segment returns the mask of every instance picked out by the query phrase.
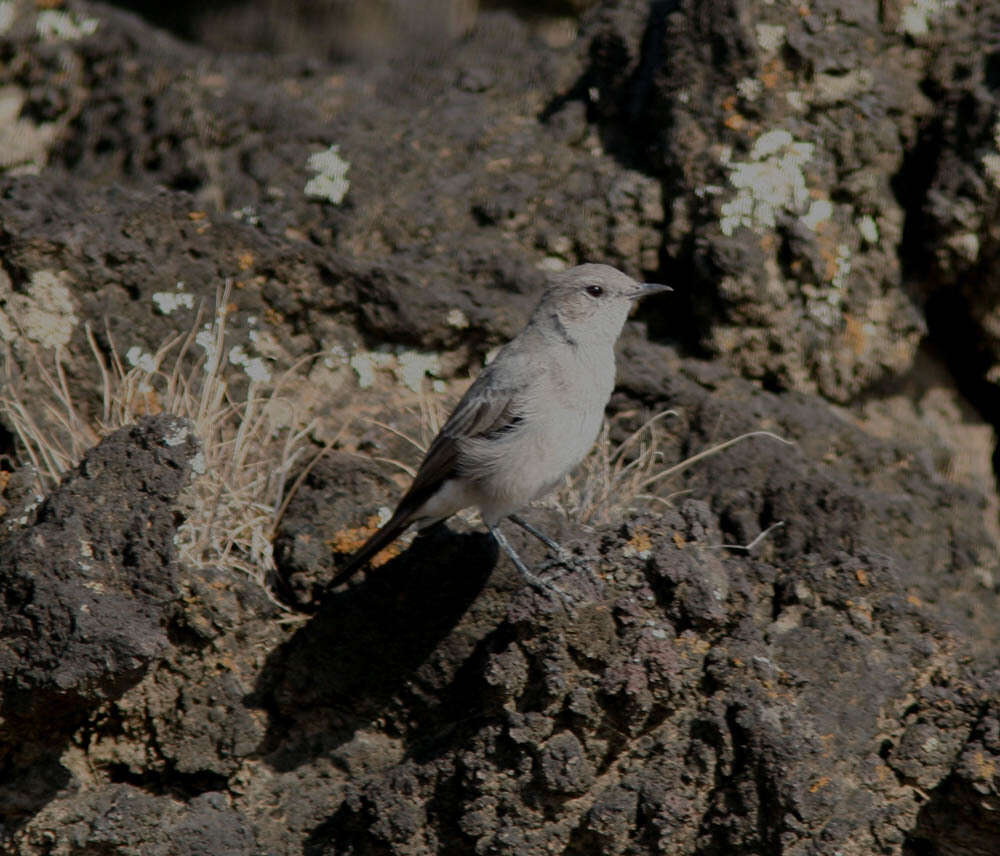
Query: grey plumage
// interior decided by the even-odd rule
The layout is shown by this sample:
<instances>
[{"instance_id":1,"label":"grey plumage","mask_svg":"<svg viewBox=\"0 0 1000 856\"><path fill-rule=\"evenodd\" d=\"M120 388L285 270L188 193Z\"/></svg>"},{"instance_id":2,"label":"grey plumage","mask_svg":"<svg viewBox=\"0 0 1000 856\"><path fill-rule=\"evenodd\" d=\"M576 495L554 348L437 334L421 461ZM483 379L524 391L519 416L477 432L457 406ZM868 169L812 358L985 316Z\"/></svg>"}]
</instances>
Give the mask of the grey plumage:
<instances>
[{"instance_id":1,"label":"grey plumage","mask_svg":"<svg viewBox=\"0 0 1000 856\"><path fill-rule=\"evenodd\" d=\"M341 583L412 524L429 525L470 506L477 506L487 527L529 581L538 584L497 528L499 523L550 490L585 456L596 438L615 380L614 346L634 300L669 288L663 285L641 284L608 265L585 264L554 275L524 329L504 347L475 380L431 444L413 482L388 522L352 556L330 585ZM554 545L536 530L532 533Z\"/></svg>"}]
</instances>

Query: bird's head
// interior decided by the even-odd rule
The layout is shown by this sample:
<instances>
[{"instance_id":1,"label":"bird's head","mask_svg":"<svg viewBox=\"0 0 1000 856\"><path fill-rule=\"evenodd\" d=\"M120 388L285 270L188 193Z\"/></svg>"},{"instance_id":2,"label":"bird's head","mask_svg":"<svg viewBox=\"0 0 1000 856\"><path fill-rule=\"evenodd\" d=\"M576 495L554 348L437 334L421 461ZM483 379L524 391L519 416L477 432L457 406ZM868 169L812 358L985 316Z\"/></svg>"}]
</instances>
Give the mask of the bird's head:
<instances>
[{"instance_id":1,"label":"bird's head","mask_svg":"<svg viewBox=\"0 0 1000 856\"><path fill-rule=\"evenodd\" d=\"M553 315L564 328L568 337L575 342L589 342L613 344L620 334L634 301L649 295L670 290L669 286L649 283L640 283L614 268L604 264L584 264L552 275L549 286L536 311L552 320Z\"/></svg>"}]
</instances>

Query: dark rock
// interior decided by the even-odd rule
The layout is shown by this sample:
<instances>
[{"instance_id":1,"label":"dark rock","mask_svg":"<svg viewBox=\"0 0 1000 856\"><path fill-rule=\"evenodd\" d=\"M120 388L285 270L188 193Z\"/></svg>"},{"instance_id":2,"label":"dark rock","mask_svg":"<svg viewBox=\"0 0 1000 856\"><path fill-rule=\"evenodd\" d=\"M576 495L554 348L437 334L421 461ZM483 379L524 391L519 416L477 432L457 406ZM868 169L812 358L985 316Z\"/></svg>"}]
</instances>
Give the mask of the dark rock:
<instances>
[{"instance_id":1,"label":"dark rock","mask_svg":"<svg viewBox=\"0 0 1000 856\"><path fill-rule=\"evenodd\" d=\"M887 28L865 3L814 4L794 16L762 0L729 0L650 4L622 0L602 5L589 20L590 64L586 81L609 148L629 158L641 158L664 182L664 198L670 201L664 243L677 280L691 284L678 294L663 325L669 332L716 355L772 387L816 391L835 400L848 400L879 378L906 371L924 331L924 322L903 289L898 255L905 217L888 179L903 166L906 142L914 140L917 119L931 107L920 91L920 72L903 34Z\"/></svg>"},{"instance_id":2,"label":"dark rock","mask_svg":"<svg viewBox=\"0 0 1000 856\"><path fill-rule=\"evenodd\" d=\"M553 736L542 745L538 760L539 782L543 788L556 794L577 795L584 793L592 786L594 779L594 770L579 740L572 732L566 731Z\"/></svg>"},{"instance_id":3,"label":"dark rock","mask_svg":"<svg viewBox=\"0 0 1000 856\"><path fill-rule=\"evenodd\" d=\"M65 834L80 852L101 852L112 853L141 852L150 856L187 856L194 853L217 854L221 856L243 856L257 852L252 832L231 807L226 797L218 793L204 794L185 804L165 796L156 796L129 785L116 785L94 792L87 798L85 814L69 821Z\"/></svg>"},{"instance_id":4,"label":"dark rock","mask_svg":"<svg viewBox=\"0 0 1000 856\"><path fill-rule=\"evenodd\" d=\"M992 697L980 711L970 736L958 757L958 763L951 772L938 779L939 784L927 794L927 800L919 811L916 827L906 837L906 853L935 852L949 852L966 856L985 856L1000 847L1000 836L995 819L1000 789L1000 730L996 700L995 682L989 691ZM935 735L950 740L952 735L945 731ZM929 754L926 740L921 749L923 754ZM930 746L930 754L934 754L938 748ZM967 711L969 706L964 705L957 710Z\"/></svg>"},{"instance_id":5,"label":"dark rock","mask_svg":"<svg viewBox=\"0 0 1000 856\"><path fill-rule=\"evenodd\" d=\"M116 698L139 681L154 661L168 650L166 628L177 594L177 569L173 539L175 530L174 501L189 477L198 445L189 422L161 415L117 431L92 450L35 511L7 524L0 554L0 713L0 767L6 770L0 815L11 820L65 783L66 773L55 760L60 746L91 711Z\"/></svg>"},{"instance_id":6,"label":"dark rock","mask_svg":"<svg viewBox=\"0 0 1000 856\"><path fill-rule=\"evenodd\" d=\"M928 306L929 335L940 347L964 391L991 422L996 422L1000 406L996 385L1000 348L997 332L997 308L1000 297L1000 281L996 273L1000 249L1000 231L997 214L1000 209L1000 145L996 118L1000 109L1000 63L995 35L1000 25L1000 11L991 4L965 4L960 13L937 22L925 38L936 46L923 86L934 107L920 125L919 134L896 181L896 189L910 214L904 235L904 259Z\"/></svg>"},{"instance_id":7,"label":"dark rock","mask_svg":"<svg viewBox=\"0 0 1000 856\"><path fill-rule=\"evenodd\" d=\"M3 676L5 717L37 717L49 704L66 714L113 698L138 680L151 661L167 649L164 627L177 591L173 538L175 527L173 503L190 474L190 463L198 448L190 423L171 417L151 417L113 434L88 453L78 467L42 503L26 526L8 531L0 556L0 577L3 581L3 623L0 639L0 672ZM53 728L53 716L45 715L45 728Z\"/></svg>"},{"instance_id":8,"label":"dark rock","mask_svg":"<svg viewBox=\"0 0 1000 856\"><path fill-rule=\"evenodd\" d=\"M327 581L335 574L335 554L349 554L364 543L366 533L373 532L371 509L376 499L394 490L394 485L374 466L366 466L355 457L334 453L320 461L299 487L285 514L275 540L275 560L282 579L279 588L289 601L300 607L315 606Z\"/></svg>"},{"instance_id":9,"label":"dark rock","mask_svg":"<svg viewBox=\"0 0 1000 856\"><path fill-rule=\"evenodd\" d=\"M637 825L638 794L634 789L621 786L614 786L598 794L593 805L588 812L585 823L586 833L592 836L593 846L603 853L621 853L626 848L630 833Z\"/></svg>"}]
</instances>

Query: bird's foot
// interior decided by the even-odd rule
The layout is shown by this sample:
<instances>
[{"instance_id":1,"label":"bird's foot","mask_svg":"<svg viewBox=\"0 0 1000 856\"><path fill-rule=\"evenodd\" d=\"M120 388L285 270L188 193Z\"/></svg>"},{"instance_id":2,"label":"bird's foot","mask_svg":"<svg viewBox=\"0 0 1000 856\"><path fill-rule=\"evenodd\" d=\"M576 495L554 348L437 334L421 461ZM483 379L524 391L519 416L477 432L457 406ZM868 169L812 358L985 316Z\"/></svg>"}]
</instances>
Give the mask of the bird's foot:
<instances>
[{"instance_id":1,"label":"bird's foot","mask_svg":"<svg viewBox=\"0 0 1000 856\"><path fill-rule=\"evenodd\" d=\"M560 600L570 609L576 605L578 598L563 589L553 582L544 579L532 573L522 566L519 570L526 581L537 590L542 593Z\"/></svg>"},{"instance_id":2,"label":"bird's foot","mask_svg":"<svg viewBox=\"0 0 1000 856\"><path fill-rule=\"evenodd\" d=\"M526 582L542 593L562 600L567 607L575 606L576 598L552 582L544 579L531 572L497 526L492 526L489 530L498 544L507 554Z\"/></svg>"},{"instance_id":3,"label":"bird's foot","mask_svg":"<svg viewBox=\"0 0 1000 856\"><path fill-rule=\"evenodd\" d=\"M589 564L576 556L557 542L517 515L510 515L509 519L543 543L555 556L559 564L569 570L583 571L595 585L600 586L601 581Z\"/></svg>"}]
</instances>

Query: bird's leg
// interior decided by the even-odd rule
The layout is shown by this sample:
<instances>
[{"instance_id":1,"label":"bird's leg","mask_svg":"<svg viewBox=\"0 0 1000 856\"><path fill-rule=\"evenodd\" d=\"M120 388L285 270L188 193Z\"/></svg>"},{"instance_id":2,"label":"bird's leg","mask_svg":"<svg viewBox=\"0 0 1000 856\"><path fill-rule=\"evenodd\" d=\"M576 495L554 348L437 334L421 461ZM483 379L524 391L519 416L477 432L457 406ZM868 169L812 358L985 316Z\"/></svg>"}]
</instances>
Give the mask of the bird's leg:
<instances>
[{"instance_id":1,"label":"bird's leg","mask_svg":"<svg viewBox=\"0 0 1000 856\"><path fill-rule=\"evenodd\" d=\"M566 559L570 558L569 551L535 527L516 514L512 514L508 516L511 521L522 528L540 541L557 555L561 559Z\"/></svg>"},{"instance_id":2,"label":"bird's leg","mask_svg":"<svg viewBox=\"0 0 1000 856\"><path fill-rule=\"evenodd\" d=\"M565 548L519 516L512 514L507 517L513 522L535 537L556 554L559 561L568 568L578 567L582 565L589 575L595 582L600 582L588 563L580 562Z\"/></svg>"},{"instance_id":3,"label":"bird's leg","mask_svg":"<svg viewBox=\"0 0 1000 856\"><path fill-rule=\"evenodd\" d=\"M526 581L537 589L548 594L555 594L572 606L573 601L572 597L557 586L540 578L530 571L518 555L512 546L497 526L488 526L488 530L501 548L505 551Z\"/></svg>"}]
</instances>

